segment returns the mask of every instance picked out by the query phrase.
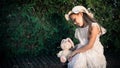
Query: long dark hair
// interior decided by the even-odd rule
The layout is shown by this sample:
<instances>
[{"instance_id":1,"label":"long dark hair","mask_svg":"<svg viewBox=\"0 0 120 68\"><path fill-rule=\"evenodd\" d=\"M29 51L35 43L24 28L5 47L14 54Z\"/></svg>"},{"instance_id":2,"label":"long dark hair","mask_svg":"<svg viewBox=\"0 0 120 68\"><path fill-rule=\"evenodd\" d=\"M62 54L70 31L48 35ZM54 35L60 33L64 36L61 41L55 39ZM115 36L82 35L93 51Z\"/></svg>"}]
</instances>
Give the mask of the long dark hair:
<instances>
[{"instance_id":1,"label":"long dark hair","mask_svg":"<svg viewBox=\"0 0 120 68\"><path fill-rule=\"evenodd\" d=\"M91 18L88 14L84 13L83 14L83 20L84 26L90 25L89 26L89 34L91 34L92 27L91 24L93 23L97 23L96 19L92 17Z\"/></svg>"}]
</instances>

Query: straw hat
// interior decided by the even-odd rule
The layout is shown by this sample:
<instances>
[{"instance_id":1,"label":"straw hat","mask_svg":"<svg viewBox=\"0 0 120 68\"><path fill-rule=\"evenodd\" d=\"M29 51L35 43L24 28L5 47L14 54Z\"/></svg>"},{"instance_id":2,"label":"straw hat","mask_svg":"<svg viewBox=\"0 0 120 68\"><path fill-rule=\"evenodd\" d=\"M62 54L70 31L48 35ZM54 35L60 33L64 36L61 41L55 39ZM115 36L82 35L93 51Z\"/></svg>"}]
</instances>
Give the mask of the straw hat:
<instances>
[{"instance_id":1,"label":"straw hat","mask_svg":"<svg viewBox=\"0 0 120 68\"><path fill-rule=\"evenodd\" d=\"M68 12L68 14L65 14L65 18L68 22L69 19L70 21L69 16L72 12L73 13L77 14L78 13L82 12L87 14L91 17L93 18L93 14L88 11L84 6L76 6L74 7L73 7L71 11Z\"/></svg>"}]
</instances>

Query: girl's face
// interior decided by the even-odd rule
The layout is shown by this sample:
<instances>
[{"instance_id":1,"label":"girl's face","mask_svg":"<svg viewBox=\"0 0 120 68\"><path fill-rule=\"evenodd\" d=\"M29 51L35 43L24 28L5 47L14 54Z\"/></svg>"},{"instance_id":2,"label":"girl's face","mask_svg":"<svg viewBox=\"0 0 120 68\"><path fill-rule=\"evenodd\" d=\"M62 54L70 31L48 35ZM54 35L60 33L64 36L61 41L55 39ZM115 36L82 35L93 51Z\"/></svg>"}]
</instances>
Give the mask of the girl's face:
<instances>
[{"instance_id":1,"label":"girl's face","mask_svg":"<svg viewBox=\"0 0 120 68\"><path fill-rule=\"evenodd\" d=\"M74 14L70 16L75 25L82 27L83 25L83 13L78 13L80 14Z\"/></svg>"}]
</instances>

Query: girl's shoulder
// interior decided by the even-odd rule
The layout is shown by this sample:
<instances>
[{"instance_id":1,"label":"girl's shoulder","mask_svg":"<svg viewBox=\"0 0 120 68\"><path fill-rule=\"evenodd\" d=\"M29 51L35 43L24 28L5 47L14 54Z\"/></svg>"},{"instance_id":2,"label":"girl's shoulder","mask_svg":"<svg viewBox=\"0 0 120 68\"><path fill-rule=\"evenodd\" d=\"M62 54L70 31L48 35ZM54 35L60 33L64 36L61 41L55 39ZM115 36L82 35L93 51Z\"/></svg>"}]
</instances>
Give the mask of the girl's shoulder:
<instances>
[{"instance_id":1,"label":"girl's shoulder","mask_svg":"<svg viewBox=\"0 0 120 68\"><path fill-rule=\"evenodd\" d=\"M105 28L97 23L93 23L90 25L98 27L101 32L101 35L105 34L107 31Z\"/></svg>"}]
</instances>

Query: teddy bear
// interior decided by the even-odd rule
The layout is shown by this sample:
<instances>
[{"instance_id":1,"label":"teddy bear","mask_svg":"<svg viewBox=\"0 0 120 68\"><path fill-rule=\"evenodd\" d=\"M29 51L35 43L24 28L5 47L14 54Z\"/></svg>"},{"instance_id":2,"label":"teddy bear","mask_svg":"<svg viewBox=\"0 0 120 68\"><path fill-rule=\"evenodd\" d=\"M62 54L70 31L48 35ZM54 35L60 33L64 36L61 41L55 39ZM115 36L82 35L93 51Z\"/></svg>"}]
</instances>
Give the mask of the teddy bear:
<instances>
[{"instance_id":1,"label":"teddy bear","mask_svg":"<svg viewBox=\"0 0 120 68\"><path fill-rule=\"evenodd\" d=\"M70 55L72 51L69 49L73 47L74 49L74 44L72 40L70 38L66 38L67 39L63 39L61 42L60 46L62 50L57 53L57 57L59 57L61 62L64 63L67 61L68 57L68 55Z\"/></svg>"}]
</instances>

